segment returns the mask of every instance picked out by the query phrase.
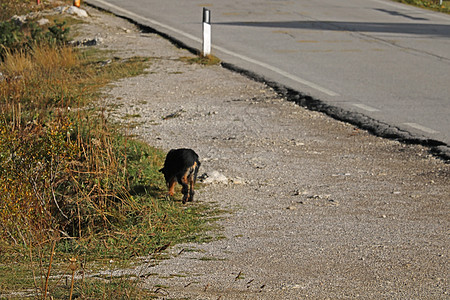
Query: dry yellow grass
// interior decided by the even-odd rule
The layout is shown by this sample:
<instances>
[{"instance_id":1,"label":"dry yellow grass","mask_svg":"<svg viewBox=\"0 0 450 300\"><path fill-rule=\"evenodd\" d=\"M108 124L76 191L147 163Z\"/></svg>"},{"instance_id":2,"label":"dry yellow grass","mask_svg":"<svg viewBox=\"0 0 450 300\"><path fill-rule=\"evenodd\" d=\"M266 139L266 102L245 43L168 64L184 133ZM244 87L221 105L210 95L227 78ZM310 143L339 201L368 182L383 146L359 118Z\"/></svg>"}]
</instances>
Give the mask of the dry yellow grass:
<instances>
[{"instance_id":1,"label":"dry yellow grass","mask_svg":"<svg viewBox=\"0 0 450 300\"><path fill-rule=\"evenodd\" d=\"M23 51L19 51L13 54L8 50L3 64L0 64L0 71L4 77L8 77L21 76L28 72L33 68L33 64L31 60L30 56Z\"/></svg>"}]
</instances>

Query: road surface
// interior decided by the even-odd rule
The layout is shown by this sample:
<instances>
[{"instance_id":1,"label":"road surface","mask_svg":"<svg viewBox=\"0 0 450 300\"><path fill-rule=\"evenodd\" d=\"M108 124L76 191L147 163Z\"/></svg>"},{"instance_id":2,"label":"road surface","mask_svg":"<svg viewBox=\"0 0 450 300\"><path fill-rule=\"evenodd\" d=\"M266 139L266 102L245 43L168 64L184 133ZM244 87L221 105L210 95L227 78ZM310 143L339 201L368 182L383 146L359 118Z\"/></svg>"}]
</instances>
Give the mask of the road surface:
<instances>
[{"instance_id":1,"label":"road surface","mask_svg":"<svg viewBox=\"0 0 450 300\"><path fill-rule=\"evenodd\" d=\"M213 53L224 61L264 77L319 100L327 105L340 108L351 113L349 118L358 118L361 114L417 137L439 141L450 145L450 16L384 0L348 1L314 0L290 1L259 0L255 1L219 0L202 1L146 0L123 1L119 0L87 0L86 2L129 18L139 23L153 28L195 49L201 49L202 8L206 7L211 10Z\"/></svg>"}]
</instances>

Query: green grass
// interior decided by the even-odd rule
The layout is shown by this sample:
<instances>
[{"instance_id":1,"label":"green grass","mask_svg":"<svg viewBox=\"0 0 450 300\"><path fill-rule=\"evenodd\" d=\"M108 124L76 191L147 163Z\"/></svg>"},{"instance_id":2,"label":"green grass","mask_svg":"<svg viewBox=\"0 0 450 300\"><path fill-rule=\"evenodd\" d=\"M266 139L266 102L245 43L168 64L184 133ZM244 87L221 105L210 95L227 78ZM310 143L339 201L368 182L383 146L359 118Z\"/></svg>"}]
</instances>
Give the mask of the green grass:
<instances>
[{"instance_id":1,"label":"green grass","mask_svg":"<svg viewBox=\"0 0 450 300\"><path fill-rule=\"evenodd\" d=\"M67 270L67 266L62 264L54 266L53 274L48 283L48 292L53 299L68 299L72 289L72 299L81 298L93 299L97 298L118 299L155 299L157 295L154 290L148 290L140 288L140 282L138 276L146 274L114 276L111 276L106 268L105 275L93 276L86 275L83 277L79 275L74 281L73 290L71 287L72 279L70 270ZM22 265L0 265L0 271L3 275L0 278L0 299L30 299L41 298L37 295L42 295L42 291L45 287L45 278L34 272L30 267Z\"/></svg>"},{"instance_id":2,"label":"green grass","mask_svg":"<svg viewBox=\"0 0 450 300\"><path fill-rule=\"evenodd\" d=\"M140 114L127 114L123 116L122 119L127 120L138 118L142 117L141 116Z\"/></svg>"},{"instance_id":3,"label":"green grass","mask_svg":"<svg viewBox=\"0 0 450 300\"><path fill-rule=\"evenodd\" d=\"M207 66L212 65L217 65L221 63L220 59L213 55L202 56L200 55L201 56L191 57L184 57L180 58L180 60L191 64L199 64Z\"/></svg>"}]
</instances>

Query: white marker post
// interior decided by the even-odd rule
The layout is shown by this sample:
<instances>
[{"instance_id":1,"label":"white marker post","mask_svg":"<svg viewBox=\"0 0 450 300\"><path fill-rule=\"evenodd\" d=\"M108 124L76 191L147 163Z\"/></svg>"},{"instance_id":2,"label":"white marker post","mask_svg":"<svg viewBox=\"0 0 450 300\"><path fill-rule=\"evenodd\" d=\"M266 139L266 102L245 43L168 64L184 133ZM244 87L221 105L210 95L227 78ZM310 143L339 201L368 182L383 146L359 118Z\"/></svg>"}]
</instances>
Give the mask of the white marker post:
<instances>
[{"instance_id":1,"label":"white marker post","mask_svg":"<svg viewBox=\"0 0 450 300\"><path fill-rule=\"evenodd\" d=\"M202 25L203 31L203 51L202 56L207 56L211 54L211 33L210 10L204 7L203 10L203 27Z\"/></svg>"}]
</instances>

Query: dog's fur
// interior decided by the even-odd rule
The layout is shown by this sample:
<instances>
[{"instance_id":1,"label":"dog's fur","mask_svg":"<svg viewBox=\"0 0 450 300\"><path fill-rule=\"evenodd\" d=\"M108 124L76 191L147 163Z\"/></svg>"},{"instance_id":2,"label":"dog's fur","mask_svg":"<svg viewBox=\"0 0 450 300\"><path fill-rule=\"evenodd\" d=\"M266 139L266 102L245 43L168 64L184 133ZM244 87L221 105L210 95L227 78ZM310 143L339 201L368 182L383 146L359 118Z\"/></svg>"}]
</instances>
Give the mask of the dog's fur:
<instances>
[{"instance_id":1,"label":"dog's fur","mask_svg":"<svg viewBox=\"0 0 450 300\"><path fill-rule=\"evenodd\" d=\"M174 188L177 181L182 186L183 202L184 204L188 201L193 201L195 192L194 191L194 186L198 173L199 167L201 166L198 155L191 149L171 149L167 155L165 160L164 167L160 170L164 175L168 190L168 196L174 196Z\"/></svg>"}]
</instances>

